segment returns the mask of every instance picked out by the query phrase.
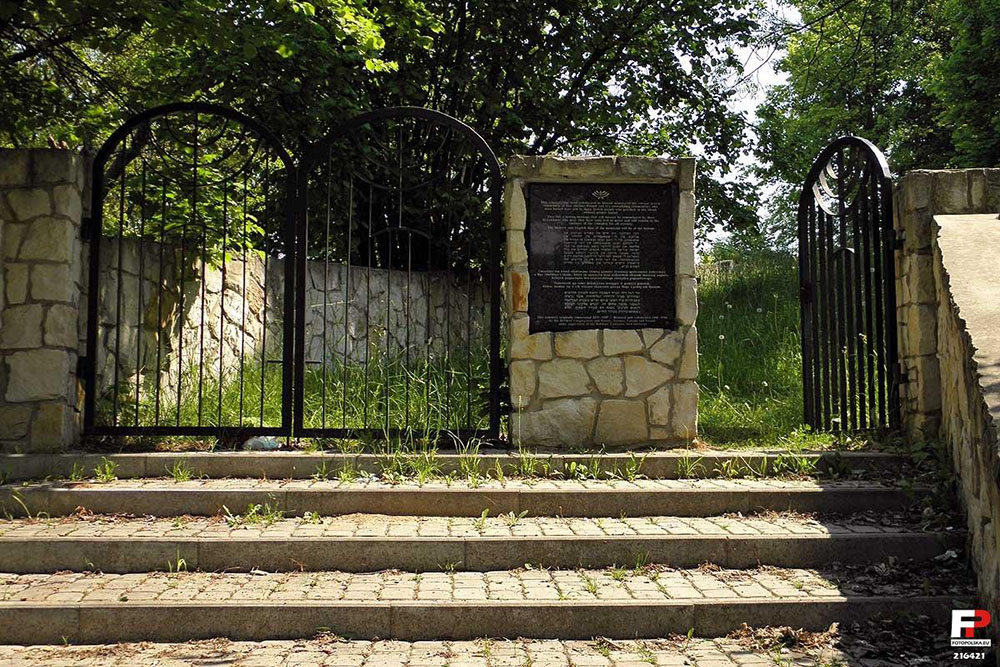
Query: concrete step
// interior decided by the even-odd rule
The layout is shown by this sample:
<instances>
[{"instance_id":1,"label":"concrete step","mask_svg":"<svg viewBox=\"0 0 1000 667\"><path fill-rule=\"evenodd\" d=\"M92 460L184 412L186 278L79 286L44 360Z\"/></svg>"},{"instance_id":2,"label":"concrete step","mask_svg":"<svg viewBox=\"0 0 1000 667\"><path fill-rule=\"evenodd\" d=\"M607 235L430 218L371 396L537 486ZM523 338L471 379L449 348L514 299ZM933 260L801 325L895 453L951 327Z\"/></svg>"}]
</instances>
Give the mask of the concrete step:
<instances>
[{"instance_id":1,"label":"concrete step","mask_svg":"<svg viewBox=\"0 0 1000 667\"><path fill-rule=\"evenodd\" d=\"M0 575L0 643L102 643L112 641L182 641L219 636L243 640L307 638L322 630L350 639L459 640L483 637L579 639L595 637L640 638L689 633L702 637L720 637L742 626L784 625L813 630L916 609L935 618L945 627L950 609L973 598L974 588L956 583L954 573L933 570L905 572L890 582L884 575L876 581L861 569L842 568L821 571L769 568L753 570L710 569L680 570L647 568L636 572L601 570L531 570L418 574L394 571L364 574L343 573L215 574L200 573Z\"/></svg>"},{"instance_id":2,"label":"concrete step","mask_svg":"<svg viewBox=\"0 0 1000 667\"><path fill-rule=\"evenodd\" d=\"M707 562L730 568L747 568L762 564L784 567L818 567L836 561L851 565L895 559L930 560L950 548L960 549L965 540L963 531L925 532L902 517L888 515L876 521L869 516L830 518L772 514L763 516L607 518L489 517L479 519L372 515L358 515L233 526L221 518L186 518L182 520L91 516L53 521L24 520L0 521L0 572L37 573L90 570L111 573L136 573L178 569L180 561L188 569L210 571L323 571L367 572L394 569L418 572L439 570L484 571L518 568L528 563L545 568L603 567L655 563L691 568Z\"/></svg>"},{"instance_id":3,"label":"concrete step","mask_svg":"<svg viewBox=\"0 0 1000 667\"><path fill-rule=\"evenodd\" d=\"M329 516L357 513L426 516L455 516L478 517L485 511L494 516L510 513L528 516L606 517L667 516L711 516L732 512L748 513L765 510L850 514L868 511L890 511L906 507L930 493L923 487L902 488L868 481L706 480L572 481L559 480L486 482L474 487L462 482L405 483L401 484L294 480L282 482L254 479L176 481L138 479L118 480L102 484L86 482L50 482L0 486L0 515L15 517L42 514L57 516L72 514L81 507L98 514L130 514L158 516L200 515L205 516L241 511L255 503L287 516L300 516L309 511Z\"/></svg>"},{"instance_id":4,"label":"concrete step","mask_svg":"<svg viewBox=\"0 0 1000 667\"><path fill-rule=\"evenodd\" d=\"M875 452L805 452L792 454L778 451L696 451L676 450L629 453L593 454L535 453L526 455L504 450L485 450L475 454L435 453L434 464L441 475L456 474L465 477L473 469L480 476L494 476L499 467L507 478L526 474L570 477L626 477L638 475L652 479L674 479L682 477L712 477L780 472L793 465L822 474L897 474L907 464L904 456ZM222 478L231 477L265 477L271 479L308 479L321 470L333 478L344 468L367 475L380 475L391 457L369 454L279 452L242 452L170 452L99 454L82 452L55 454L0 454L0 478L14 481L91 476L105 458L115 463L117 476L122 479L165 476L177 465L188 467L194 477ZM400 455L394 462L405 461L406 455Z\"/></svg>"}]
</instances>

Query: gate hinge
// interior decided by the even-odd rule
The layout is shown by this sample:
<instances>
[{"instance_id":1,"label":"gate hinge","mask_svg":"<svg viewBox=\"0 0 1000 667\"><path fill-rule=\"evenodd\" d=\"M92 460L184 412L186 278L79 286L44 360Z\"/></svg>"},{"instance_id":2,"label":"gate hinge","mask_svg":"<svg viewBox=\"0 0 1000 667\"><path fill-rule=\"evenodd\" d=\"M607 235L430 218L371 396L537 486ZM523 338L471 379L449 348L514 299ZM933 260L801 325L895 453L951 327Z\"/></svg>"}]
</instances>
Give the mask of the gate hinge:
<instances>
[{"instance_id":1,"label":"gate hinge","mask_svg":"<svg viewBox=\"0 0 1000 667\"><path fill-rule=\"evenodd\" d=\"M805 285L801 285L799 291L800 303L811 303L812 299L812 293L811 284L807 284Z\"/></svg>"},{"instance_id":2,"label":"gate hinge","mask_svg":"<svg viewBox=\"0 0 1000 667\"><path fill-rule=\"evenodd\" d=\"M908 384L909 380L907 374L904 362L898 361L895 365L895 375L894 380L897 385L901 385Z\"/></svg>"},{"instance_id":3,"label":"gate hinge","mask_svg":"<svg viewBox=\"0 0 1000 667\"><path fill-rule=\"evenodd\" d=\"M91 235L92 235L91 231L92 219L90 216L86 216L81 219L80 236L82 240L90 240Z\"/></svg>"},{"instance_id":4,"label":"gate hinge","mask_svg":"<svg viewBox=\"0 0 1000 667\"><path fill-rule=\"evenodd\" d=\"M903 250L905 243L905 230L900 229L896 230L895 229L894 248L896 250Z\"/></svg>"},{"instance_id":5,"label":"gate hinge","mask_svg":"<svg viewBox=\"0 0 1000 667\"><path fill-rule=\"evenodd\" d=\"M80 356L77 361L76 376L78 379L87 377L89 373L89 361L88 357L84 356Z\"/></svg>"}]
</instances>

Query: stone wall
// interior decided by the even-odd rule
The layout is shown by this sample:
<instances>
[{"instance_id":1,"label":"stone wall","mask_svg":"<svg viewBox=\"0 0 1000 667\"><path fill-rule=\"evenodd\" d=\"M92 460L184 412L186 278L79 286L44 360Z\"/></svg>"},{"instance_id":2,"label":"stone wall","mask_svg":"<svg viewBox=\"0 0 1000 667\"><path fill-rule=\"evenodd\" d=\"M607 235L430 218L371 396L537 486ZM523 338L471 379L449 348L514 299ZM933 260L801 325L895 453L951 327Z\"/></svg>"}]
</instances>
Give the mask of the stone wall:
<instances>
[{"instance_id":1,"label":"stone wall","mask_svg":"<svg viewBox=\"0 0 1000 667\"><path fill-rule=\"evenodd\" d=\"M640 444L689 443L697 434L698 371L696 282L694 276L694 159L677 161L632 157L562 158L549 156L536 158L515 157L508 163L505 202L507 238L506 279L510 325L509 365L512 412L509 432L514 444L556 447L597 446L619 447ZM530 286L525 239L526 217L525 187L532 182L574 182L633 182L662 183L679 182L680 193L676 241L676 330L582 330L559 333L529 333L528 293Z\"/></svg>"},{"instance_id":2,"label":"stone wall","mask_svg":"<svg viewBox=\"0 0 1000 667\"><path fill-rule=\"evenodd\" d=\"M896 226L904 235L903 251L897 254L899 314L901 327L900 354L907 378L902 391L904 432L911 441L940 440L947 446L957 478L959 497L966 514L969 537L969 557L977 573L982 604L1000 619L1000 478L997 421L1000 416L1000 307L997 257L1000 253L1000 169L979 169L956 171L917 171L906 173L896 189ZM994 640L1000 639L1000 625L991 625Z\"/></svg>"},{"instance_id":3,"label":"stone wall","mask_svg":"<svg viewBox=\"0 0 1000 667\"><path fill-rule=\"evenodd\" d=\"M0 302L0 452L52 451L76 440L79 430L79 412L77 376L77 335L82 267L80 236L81 202L84 185L83 159L76 153L62 150L0 150L0 234L2 238L2 296Z\"/></svg>"},{"instance_id":4,"label":"stone wall","mask_svg":"<svg viewBox=\"0 0 1000 667\"><path fill-rule=\"evenodd\" d=\"M160 369L161 389L171 401L180 369L206 360L208 374L217 376L239 366L241 360L259 366L266 341L266 359L281 359L283 345L285 261L251 252L246 261L236 256L221 266L207 265L203 270L197 258L185 265L182 295L180 249L130 238L102 240L99 307L98 386L102 391L114 385L117 358L117 379L133 386L139 377L150 378ZM462 350L471 331L473 340L482 343L487 335L488 293L482 282L469 283L441 272L411 272L379 269L311 261L307 267L305 363L335 365L345 358L352 363L363 363L367 355L405 356L408 347L413 358L420 358L427 345L439 353L447 345ZM85 323L80 329L82 354L86 331Z\"/></svg>"},{"instance_id":5,"label":"stone wall","mask_svg":"<svg viewBox=\"0 0 1000 667\"><path fill-rule=\"evenodd\" d=\"M912 439L932 439L938 437L941 415L936 307L938 296L936 290L932 265L933 219L936 215L987 213L1000 210L1000 169L974 169L968 170L913 171L903 175L895 191L895 212L896 228L904 237L902 252L897 253L897 282L898 320L900 324L899 348L904 380L901 393L904 432Z\"/></svg>"},{"instance_id":6,"label":"stone wall","mask_svg":"<svg viewBox=\"0 0 1000 667\"><path fill-rule=\"evenodd\" d=\"M933 244L933 266L937 297L937 331L940 372L941 437L948 445L959 483L960 497L966 513L969 536L969 554L977 574L981 600L996 618L1000 618L1000 453L996 420L1000 418L1000 303L995 259L1000 251L1000 218L994 213L980 216L937 216ZM1000 638L1000 631L993 625L994 637Z\"/></svg>"}]
</instances>

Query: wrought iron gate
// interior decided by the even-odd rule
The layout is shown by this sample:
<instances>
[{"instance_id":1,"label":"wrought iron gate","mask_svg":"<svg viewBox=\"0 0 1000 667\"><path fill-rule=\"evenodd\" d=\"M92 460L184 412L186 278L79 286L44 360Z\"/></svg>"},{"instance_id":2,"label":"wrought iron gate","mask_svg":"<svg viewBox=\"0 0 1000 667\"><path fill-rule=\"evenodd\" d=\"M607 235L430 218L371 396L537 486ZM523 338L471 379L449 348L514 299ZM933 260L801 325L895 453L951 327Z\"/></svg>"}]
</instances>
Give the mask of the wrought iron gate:
<instances>
[{"instance_id":1,"label":"wrought iron gate","mask_svg":"<svg viewBox=\"0 0 1000 667\"><path fill-rule=\"evenodd\" d=\"M808 175L799 200L798 219L804 411L806 423L818 430L847 431L897 427L900 419L896 305L892 187L888 166L883 154L871 143L859 137L842 137L820 152Z\"/></svg>"},{"instance_id":2,"label":"wrought iron gate","mask_svg":"<svg viewBox=\"0 0 1000 667\"><path fill-rule=\"evenodd\" d=\"M385 109L355 117L306 150L299 169L271 132L238 112L211 104L184 103L155 108L128 121L104 143L94 162L91 219L84 225L90 248L86 366L85 432L96 435L206 436L234 440L253 434L328 436L412 434L419 438L444 434L498 436L500 415L500 166L486 142L468 126L439 112L414 108Z\"/></svg>"},{"instance_id":3,"label":"wrought iron gate","mask_svg":"<svg viewBox=\"0 0 1000 667\"><path fill-rule=\"evenodd\" d=\"M445 114L421 108L391 108L364 114L341 125L306 154L300 174L303 215L299 228L296 351L295 433L317 436L411 433L432 438L444 434L498 436L500 415L500 223L501 169L490 147L472 128Z\"/></svg>"}]
</instances>

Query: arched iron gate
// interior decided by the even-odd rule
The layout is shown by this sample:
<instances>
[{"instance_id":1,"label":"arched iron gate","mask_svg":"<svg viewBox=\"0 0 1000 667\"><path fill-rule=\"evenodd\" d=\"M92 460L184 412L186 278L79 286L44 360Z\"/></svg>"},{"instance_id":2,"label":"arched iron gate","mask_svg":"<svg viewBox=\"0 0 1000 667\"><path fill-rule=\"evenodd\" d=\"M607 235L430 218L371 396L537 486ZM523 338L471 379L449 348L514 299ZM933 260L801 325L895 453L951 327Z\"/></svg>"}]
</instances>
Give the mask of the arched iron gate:
<instances>
[{"instance_id":1,"label":"arched iron gate","mask_svg":"<svg viewBox=\"0 0 1000 667\"><path fill-rule=\"evenodd\" d=\"M500 419L500 326L501 168L485 140L466 124L437 111L402 106L365 113L339 126L305 155L300 174L303 218L299 228L296 351L295 431L301 435L341 437L350 435L413 433L433 437L443 434L498 436Z\"/></svg>"},{"instance_id":2,"label":"arched iron gate","mask_svg":"<svg viewBox=\"0 0 1000 667\"><path fill-rule=\"evenodd\" d=\"M900 424L899 386L892 188L888 165L882 153L871 143L859 137L842 137L820 152L808 175L799 200L798 219L804 411L806 423L818 430L839 431L894 428Z\"/></svg>"},{"instance_id":3,"label":"arched iron gate","mask_svg":"<svg viewBox=\"0 0 1000 667\"><path fill-rule=\"evenodd\" d=\"M295 168L290 157L270 132L246 116L225 107L200 103L177 103L149 110L127 121L100 148L93 167L91 217L84 231L90 242L86 367L85 430L89 434L240 437L244 432L285 435L291 426L293 261Z\"/></svg>"},{"instance_id":4,"label":"arched iron gate","mask_svg":"<svg viewBox=\"0 0 1000 667\"><path fill-rule=\"evenodd\" d=\"M211 104L183 103L156 108L130 119L104 143L94 163L92 213L84 232L90 240L85 413L85 432L96 435L208 436L234 441L252 434L319 436L498 436L500 417L500 166L485 140L465 124L441 113L419 108L388 108L356 117L304 152L300 170L272 133L238 112Z\"/></svg>"}]
</instances>

